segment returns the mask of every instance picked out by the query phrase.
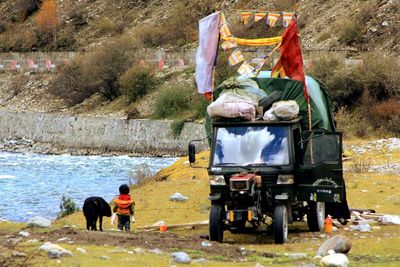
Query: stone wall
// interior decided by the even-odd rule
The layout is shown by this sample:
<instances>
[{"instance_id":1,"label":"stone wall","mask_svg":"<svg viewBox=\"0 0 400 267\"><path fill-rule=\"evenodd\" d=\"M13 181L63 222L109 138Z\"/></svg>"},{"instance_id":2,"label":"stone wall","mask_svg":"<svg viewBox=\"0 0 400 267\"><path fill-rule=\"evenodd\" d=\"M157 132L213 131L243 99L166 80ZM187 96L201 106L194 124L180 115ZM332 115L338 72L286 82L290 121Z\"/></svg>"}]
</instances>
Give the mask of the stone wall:
<instances>
[{"instance_id":1,"label":"stone wall","mask_svg":"<svg viewBox=\"0 0 400 267\"><path fill-rule=\"evenodd\" d=\"M111 152L113 151L156 156L168 154L181 156L187 154L187 147L190 140L204 138L206 135L203 124L191 122L185 123L184 127L179 137L174 138L171 129L171 121L133 120L127 120L115 118L93 117L62 115L27 112L18 112L0 111L0 139L12 139L25 138L37 142L50 143L55 146L60 148L87 149L94 149ZM202 142L196 145L197 152L207 148L206 142Z\"/></svg>"}]
</instances>

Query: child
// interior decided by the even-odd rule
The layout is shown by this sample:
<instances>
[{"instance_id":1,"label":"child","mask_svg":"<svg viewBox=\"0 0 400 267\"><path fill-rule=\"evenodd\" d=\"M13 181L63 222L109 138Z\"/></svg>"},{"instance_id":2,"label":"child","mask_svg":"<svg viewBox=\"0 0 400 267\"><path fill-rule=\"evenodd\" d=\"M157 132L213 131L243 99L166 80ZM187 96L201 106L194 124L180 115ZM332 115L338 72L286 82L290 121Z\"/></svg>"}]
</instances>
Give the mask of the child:
<instances>
[{"instance_id":1,"label":"child","mask_svg":"<svg viewBox=\"0 0 400 267\"><path fill-rule=\"evenodd\" d=\"M122 231L125 227L125 231L129 232L130 230L131 216L133 216L134 212L134 207L135 203L132 199L129 193L129 188L127 184L123 184L119 187L119 191L120 195L114 201L115 207L114 205L113 212L117 213L118 219L118 229Z\"/></svg>"}]
</instances>

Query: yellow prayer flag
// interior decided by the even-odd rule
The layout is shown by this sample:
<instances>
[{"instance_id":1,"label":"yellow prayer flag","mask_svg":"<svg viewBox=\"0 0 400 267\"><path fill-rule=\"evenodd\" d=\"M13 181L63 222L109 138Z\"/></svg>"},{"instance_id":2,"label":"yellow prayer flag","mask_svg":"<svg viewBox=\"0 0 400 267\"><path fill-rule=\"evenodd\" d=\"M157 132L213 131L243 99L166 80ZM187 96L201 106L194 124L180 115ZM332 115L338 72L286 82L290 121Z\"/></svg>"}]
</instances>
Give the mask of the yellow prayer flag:
<instances>
[{"instance_id":1,"label":"yellow prayer flag","mask_svg":"<svg viewBox=\"0 0 400 267\"><path fill-rule=\"evenodd\" d=\"M269 13L267 17L267 19L266 24L271 27L274 27L276 22L280 16L280 13Z\"/></svg>"},{"instance_id":2,"label":"yellow prayer flag","mask_svg":"<svg viewBox=\"0 0 400 267\"><path fill-rule=\"evenodd\" d=\"M223 50L226 50L232 48L237 47L237 46L236 42L232 41L225 41L221 44L221 48L222 46Z\"/></svg>"},{"instance_id":3,"label":"yellow prayer flag","mask_svg":"<svg viewBox=\"0 0 400 267\"><path fill-rule=\"evenodd\" d=\"M259 12L255 13L254 21L256 22L262 19L266 16L267 13L265 12Z\"/></svg>"},{"instance_id":4,"label":"yellow prayer flag","mask_svg":"<svg viewBox=\"0 0 400 267\"><path fill-rule=\"evenodd\" d=\"M228 59L229 64L232 66L233 66L242 61L244 61L244 57L242 53L239 49L235 49L231 55Z\"/></svg>"},{"instance_id":5,"label":"yellow prayer flag","mask_svg":"<svg viewBox=\"0 0 400 267\"><path fill-rule=\"evenodd\" d=\"M248 24L250 16L252 15L252 12L248 12L243 11L240 15L241 15L241 22L246 25L247 24Z\"/></svg>"},{"instance_id":6,"label":"yellow prayer flag","mask_svg":"<svg viewBox=\"0 0 400 267\"><path fill-rule=\"evenodd\" d=\"M292 12L283 12L283 25L285 28L288 27L291 22L294 15L294 13Z\"/></svg>"}]
</instances>

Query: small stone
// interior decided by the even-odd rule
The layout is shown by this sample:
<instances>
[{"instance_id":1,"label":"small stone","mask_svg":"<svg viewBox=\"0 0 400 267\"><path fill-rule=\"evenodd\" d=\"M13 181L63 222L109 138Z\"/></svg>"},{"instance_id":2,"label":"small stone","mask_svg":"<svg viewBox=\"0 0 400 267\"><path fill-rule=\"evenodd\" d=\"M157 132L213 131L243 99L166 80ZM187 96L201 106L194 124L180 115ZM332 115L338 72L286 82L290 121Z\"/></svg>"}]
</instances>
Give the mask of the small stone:
<instances>
[{"instance_id":1,"label":"small stone","mask_svg":"<svg viewBox=\"0 0 400 267\"><path fill-rule=\"evenodd\" d=\"M328 236L325 234L320 234L319 237L320 239L324 239Z\"/></svg>"},{"instance_id":2,"label":"small stone","mask_svg":"<svg viewBox=\"0 0 400 267\"><path fill-rule=\"evenodd\" d=\"M36 239L31 239L25 242L28 244L30 244L30 243L34 244L40 242Z\"/></svg>"},{"instance_id":3,"label":"small stone","mask_svg":"<svg viewBox=\"0 0 400 267\"><path fill-rule=\"evenodd\" d=\"M171 255L173 258L174 262L179 263L188 264L192 261L191 260L188 254L184 252L174 252L176 253L172 253Z\"/></svg>"},{"instance_id":4,"label":"small stone","mask_svg":"<svg viewBox=\"0 0 400 267\"><path fill-rule=\"evenodd\" d=\"M198 258L200 259L196 259L191 262L196 263L205 264L209 262L207 259L203 258Z\"/></svg>"},{"instance_id":5,"label":"small stone","mask_svg":"<svg viewBox=\"0 0 400 267\"><path fill-rule=\"evenodd\" d=\"M162 254L163 253L160 249L156 248L148 251L151 253L158 254Z\"/></svg>"},{"instance_id":6,"label":"small stone","mask_svg":"<svg viewBox=\"0 0 400 267\"><path fill-rule=\"evenodd\" d=\"M375 230L380 230L382 228L378 226L373 226L372 229Z\"/></svg>"},{"instance_id":7,"label":"small stone","mask_svg":"<svg viewBox=\"0 0 400 267\"><path fill-rule=\"evenodd\" d=\"M68 240L70 238L66 237L61 238L57 239L57 242L63 242Z\"/></svg>"},{"instance_id":8,"label":"small stone","mask_svg":"<svg viewBox=\"0 0 400 267\"><path fill-rule=\"evenodd\" d=\"M210 247L213 245L208 241L202 241L201 244L203 247Z\"/></svg>"},{"instance_id":9,"label":"small stone","mask_svg":"<svg viewBox=\"0 0 400 267\"><path fill-rule=\"evenodd\" d=\"M84 249L79 247L75 249L77 250L77 251L83 254L86 254L88 252Z\"/></svg>"},{"instance_id":10,"label":"small stone","mask_svg":"<svg viewBox=\"0 0 400 267\"><path fill-rule=\"evenodd\" d=\"M27 257L27 254L22 252L17 251L13 251L12 254L13 257Z\"/></svg>"},{"instance_id":11,"label":"small stone","mask_svg":"<svg viewBox=\"0 0 400 267\"><path fill-rule=\"evenodd\" d=\"M339 253L335 254L329 255L323 257L320 262L322 266L339 267L347 267L349 264L348 257L347 259L346 255Z\"/></svg>"},{"instance_id":12,"label":"small stone","mask_svg":"<svg viewBox=\"0 0 400 267\"><path fill-rule=\"evenodd\" d=\"M48 254L48 258L51 259L59 259L60 257L60 252L57 250L49 250L47 256Z\"/></svg>"},{"instance_id":13,"label":"small stone","mask_svg":"<svg viewBox=\"0 0 400 267\"><path fill-rule=\"evenodd\" d=\"M259 263L256 263L255 267L263 267L265 266Z\"/></svg>"},{"instance_id":14,"label":"small stone","mask_svg":"<svg viewBox=\"0 0 400 267\"><path fill-rule=\"evenodd\" d=\"M132 250L137 254L143 254L144 252L145 251L141 248L136 248Z\"/></svg>"},{"instance_id":15,"label":"small stone","mask_svg":"<svg viewBox=\"0 0 400 267\"><path fill-rule=\"evenodd\" d=\"M110 257L106 256L100 256L100 259L105 260L110 260Z\"/></svg>"},{"instance_id":16,"label":"small stone","mask_svg":"<svg viewBox=\"0 0 400 267\"><path fill-rule=\"evenodd\" d=\"M17 234L24 237L29 237L30 235L30 233L26 231L21 231Z\"/></svg>"},{"instance_id":17,"label":"small stone","mask_svg":"<svg viewBox=\"0 0 400 267\"><path fill-rule=\"evenodd\" d=\"M387 21L383 21L382 24L382 26L388 26L389 24Z\"/></svg>"}]
</instances>

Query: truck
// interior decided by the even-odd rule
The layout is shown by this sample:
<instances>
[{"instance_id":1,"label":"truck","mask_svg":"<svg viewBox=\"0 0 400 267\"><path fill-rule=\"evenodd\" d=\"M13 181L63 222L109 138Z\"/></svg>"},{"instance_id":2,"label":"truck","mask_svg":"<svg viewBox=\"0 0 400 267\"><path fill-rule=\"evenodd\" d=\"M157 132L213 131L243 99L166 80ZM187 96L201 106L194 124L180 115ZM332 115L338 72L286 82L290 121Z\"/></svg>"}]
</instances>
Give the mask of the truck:
<instances>
[{"instance_id":1,"label":"truck","mask_svg":"<svg viewBox=\"0 0 400 267\"><path fill-rule=\"evenodd\" d=\"M279 91L279 100L295 100L299 106L299 117L288 120L276 120L268 121L260 119L250 121L239 118L207 118L206 127L210 133L210 152L208 170L210 185L209 199L211 203L209 218L209 240L223 242L224 231L235 233L257 232L263 229L272 230L275 244L288 242L289 225L297 221L307 221L309 231L323 231L327 214L343 223L351 216L347 204L342 159L342 133L337 131L328 94L324 85L312 77L306 76L306 82L310 98L311 116L309 114L303 91L303 84L296 80L276 78L271 78L271 73L265 70L256 78L252 78L267 95L272 96ZM194 141L189 143L189 160L192 165L196 162ZM219 87L213 92L214 99L218 98L223 89Z\"/></svg>"}]
</instances>

